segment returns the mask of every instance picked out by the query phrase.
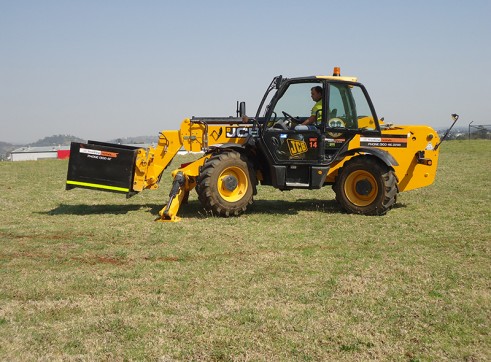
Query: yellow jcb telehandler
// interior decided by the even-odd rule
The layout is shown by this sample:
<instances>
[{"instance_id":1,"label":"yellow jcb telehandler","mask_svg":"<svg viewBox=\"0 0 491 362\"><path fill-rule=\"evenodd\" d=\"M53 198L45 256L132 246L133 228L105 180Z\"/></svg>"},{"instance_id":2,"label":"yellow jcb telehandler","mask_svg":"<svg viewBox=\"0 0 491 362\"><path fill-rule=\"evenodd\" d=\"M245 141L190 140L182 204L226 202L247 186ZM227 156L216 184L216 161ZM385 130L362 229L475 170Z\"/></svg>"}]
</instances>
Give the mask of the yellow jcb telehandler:
<instances>
[{"instance_id":1,"label":"yellow jcb telehandler","mask_svg":"<svg viewBox=\"0 0 491 362\"><path fill-rule=\"evenodd\" d=\"M190 152L203 152L203 156L191 163L182 165L172 172L173 183L168 202L159 213L161 221L179 221L178 210L194 187L205 210L221 216L236 216L246 211L257 191L257 184L268 185L281 190L304 189L318 189L325 186L333 186L338 204L347 212L368 215L383 215L396 203L397 193L431 185L434 181L438 162L440 140L436 131L429 126L388 124L379 119L365 87L354 77L340 76L339 68L335 68L334 75L293 78L275 77L267 89L254 117L246 117L244 102L238 104L236 117L215 118L207 117L194 117L183 121L179 130L162 130L156 147L143 148L92 141L85 143L72 143L66 185L67 190L77 187L124 193L129 197L146 189L157 189L164 170L182 148ZM312 108L311 91L315 87L322 95L317 107ZM313 116L316 120L309 126L295 127ZM453 126L459 116L452 115L454 119Z\"/></svg>"}]
</instances>

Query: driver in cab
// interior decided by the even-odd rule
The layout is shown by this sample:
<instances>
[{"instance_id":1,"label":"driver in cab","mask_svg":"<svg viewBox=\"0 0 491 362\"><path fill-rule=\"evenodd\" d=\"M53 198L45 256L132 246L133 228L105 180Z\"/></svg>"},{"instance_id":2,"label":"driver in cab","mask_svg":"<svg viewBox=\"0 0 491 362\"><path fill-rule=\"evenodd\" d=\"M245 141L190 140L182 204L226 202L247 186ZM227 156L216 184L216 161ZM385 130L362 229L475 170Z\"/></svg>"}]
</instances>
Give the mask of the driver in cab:
<instances>
[{"instance_id":1,"label":"driver in cab","mask_svg":"<svg viewBox=\"0 0 491 362\"><path fill-rule=\"evenodd\" d=\"M316 86L311 88L311 98L315 103L311 110L311 116L304 121L300 124L295 127L295 130L315 130L316 128L314 124L321 122L322 114L322 98L323 90L321 86Z\"/></svg>"}]
</instances>

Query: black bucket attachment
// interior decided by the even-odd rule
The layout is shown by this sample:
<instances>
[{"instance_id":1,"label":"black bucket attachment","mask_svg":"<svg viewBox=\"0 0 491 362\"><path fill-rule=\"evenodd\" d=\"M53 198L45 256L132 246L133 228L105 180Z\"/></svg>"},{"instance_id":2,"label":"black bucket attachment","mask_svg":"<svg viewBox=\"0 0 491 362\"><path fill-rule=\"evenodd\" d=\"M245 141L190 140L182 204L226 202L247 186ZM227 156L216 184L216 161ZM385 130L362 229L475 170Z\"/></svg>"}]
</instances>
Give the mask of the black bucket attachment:
<instances>
[{"instance_id":1,"label":"black bucket attachment","mask_svg":"<svg viewBox=\"0 0 491 362\"><path fill-rule=\"evenodd\" d=\"M135 168L135 161L139 148L130 146L92 141L88 141L88 144L72 142L71 146L66 185L67 190L79 187L113 192L124 193L129 197L137 193L133 189L133 180Z\"/></svg>"}]
</instances>

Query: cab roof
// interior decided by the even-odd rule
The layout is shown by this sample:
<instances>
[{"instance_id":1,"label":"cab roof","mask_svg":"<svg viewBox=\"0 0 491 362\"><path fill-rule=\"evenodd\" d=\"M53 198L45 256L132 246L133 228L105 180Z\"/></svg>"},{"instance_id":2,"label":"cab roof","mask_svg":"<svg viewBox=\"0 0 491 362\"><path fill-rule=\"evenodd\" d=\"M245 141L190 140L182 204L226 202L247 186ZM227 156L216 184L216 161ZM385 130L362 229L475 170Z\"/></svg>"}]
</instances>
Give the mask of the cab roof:
<instances>
[{"instance_id":1,"label":"cab roof","mask_svg":"<svg viewBox=\"0 0 491 362\"><path fill-rule=\"evenodd\" d=\"M357 77L347 76L328 76L318 75L320 76L315 76L315 78L336 81L357 82Z\"/></svg>"}]
</instances>

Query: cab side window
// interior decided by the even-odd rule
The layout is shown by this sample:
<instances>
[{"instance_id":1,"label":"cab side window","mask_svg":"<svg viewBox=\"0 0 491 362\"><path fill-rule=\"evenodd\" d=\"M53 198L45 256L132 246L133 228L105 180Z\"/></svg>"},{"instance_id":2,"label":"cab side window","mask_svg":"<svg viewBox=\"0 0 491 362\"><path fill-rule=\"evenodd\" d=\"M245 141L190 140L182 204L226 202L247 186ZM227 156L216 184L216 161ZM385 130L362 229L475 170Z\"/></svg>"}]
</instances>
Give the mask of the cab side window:
<instances>
[{"instance_id":1,"label":"cab side window","mask_svg":"<svg viewBox=\"0 0 491 362\"><path fill-rule=\"evenodd\" d=\"M356 105L352 96L350 86L346 84L330 84L329 103L329 110L327 123L327 127L334 127L357 128L357 120Z\"/></svg>"},{"instance_id":2,"label":"cab side window","mask_svg":"<svg viewBox=\"0 0 491 362\"><path fill-rule=\"evenodd\" d=\"M327 127L343 127L353 129L363 128L364 129L375 130L376 126L372 112L370 108L369 103L361 87L355 85L336 83L330 84L329 103L329 114L327 122Z\"/></svg>"}]
</instances>

